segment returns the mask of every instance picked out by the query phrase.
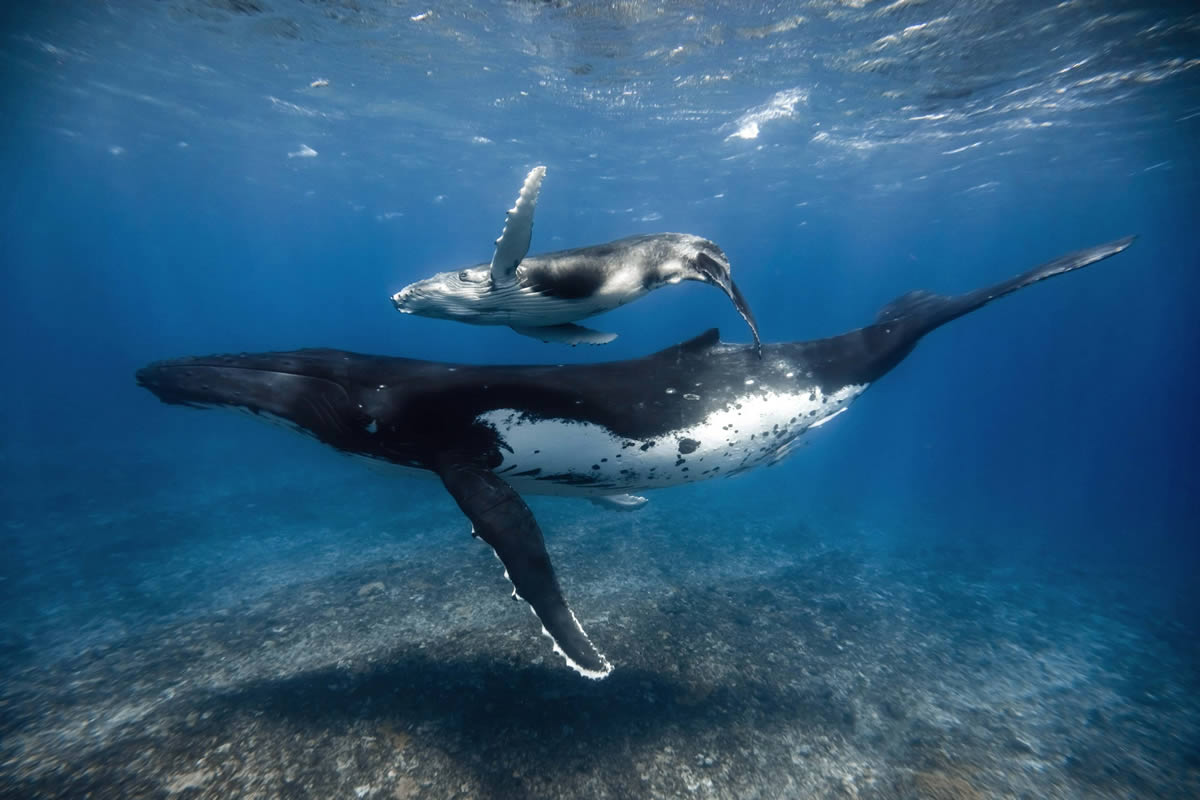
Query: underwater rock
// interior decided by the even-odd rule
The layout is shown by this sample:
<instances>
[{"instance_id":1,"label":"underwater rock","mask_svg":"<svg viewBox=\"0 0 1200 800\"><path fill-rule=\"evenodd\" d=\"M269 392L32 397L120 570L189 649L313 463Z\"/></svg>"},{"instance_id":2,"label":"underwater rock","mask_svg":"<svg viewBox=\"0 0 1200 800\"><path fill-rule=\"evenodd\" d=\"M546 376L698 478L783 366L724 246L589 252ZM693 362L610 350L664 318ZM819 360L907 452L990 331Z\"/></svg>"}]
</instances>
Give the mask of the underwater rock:
<instances>
[{"instance_id":1,"label":"underwater rock","mask_svg":"<svg viewBox=\"0 0 1200 800\"><path fill-rule=\"evenodd\" d=\"M385 593L386 588L382 581L375 581L362 585L357 591L357 595L360 597L366 597L375 593Z\"/></svg>"}]
</instances>

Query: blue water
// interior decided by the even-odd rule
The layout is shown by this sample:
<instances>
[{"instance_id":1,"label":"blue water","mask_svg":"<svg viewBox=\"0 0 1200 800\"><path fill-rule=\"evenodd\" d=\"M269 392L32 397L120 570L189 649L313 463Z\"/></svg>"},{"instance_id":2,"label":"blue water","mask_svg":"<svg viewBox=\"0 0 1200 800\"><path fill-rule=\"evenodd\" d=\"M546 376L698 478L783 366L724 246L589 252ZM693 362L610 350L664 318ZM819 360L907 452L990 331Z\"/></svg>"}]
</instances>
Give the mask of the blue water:
<instances>
[{"instance_id":1,"label":"blue water","mask_svg":"<svg viewBox=\"0 0 1200 800\"><path fill-rule=\"evenodd\" d=\"M485 261L522 178L533 164L547 164L532 250L589 245L641 232L688 231L720 243L768 341L818 338L862 326L892 297L915 287L947 292L977 288L1074 249L1137 233L1132 249L1092 268L1021 292L927 337L909 359L778 468L654 495L646 522L559 500L534 503L553 550L557 527L571 553L555 557L579 596L612 579L613 548L645 527L647 559L668 566L744 557L750 570L841 548L917 595L968 579L986 601L1019 584L1045 616L1060 607L1037 599L1042 589L1078 598L1095 637L1114 636L1091 653L1145 649L1164 659L1153 690L1171 702L1142 704L1143 777L1078 779L1079 753L1038 751L1050 772L1020 779L1033 796L1181 796L1197 788L1196 634L1200 625L1200 378L1200 235L1200 17L1185 4L871 4L783 3L755 12L718 4L303 4L182 0L165 3L48 3L6 13L0 36L3 192L0 433L4 694L20 718L0 730L43 758L99 758L86 739L53 745L47 688L33 689L30 674L67 668L85 647L125 648L140 637L244 606L268 581L278 592L392 560L439 564L481 587L462 603L492 606L496 563L460 542L466 524L436 484L398 481L241 418L164 407L132 381L145 362L180 355L322 346L447 361L555 363L638 357L718 325L726 341L747 341L747 330L719 292L694 284L670 288L592 322L621 336L604 348L559 348L496 329L396 315L388 295L433 272ZM511 654L547 657L541 673L573 692L525 615L490 620L488 639L456 639L450 666L409 664L398 674L451 703L426 684L439 668L476 690L499 668L516 687L537 686ZM653 648L622 633L616 591L593 589L594 634L648 686L665 674L641 653L676 646L671 662L686 664L696 643L671 638L672 614ZM789 791L834 797L831 789L786 782L825 768L784 763L727 768L694 791L723 797ZM67 796L80 785L48 777L6 752L0 793ZM452 754L438 777L360 779L401 796L448 796L460 790ZM635 785L666 740L643 734L611 768ZM695 736L725 725L753 743L756 720L695 716L683 726ZM1086 664L1118 686L1140 682L1141 669L1100 655ZM409 659L401 629L382 633L371 659ZM141 767L151 795L188 770L163 763ZM122 796L137 767L88 785L103 796ZM1128 745L1115 732L1087 750L1102 764ZM530 782L526 794L596 796L585 782L555 789ZM518 796L480 772L466 794ZM516 620L523 625L503 659L494 654ZM796 572L761 580L791 592ZM224 793L209 775L186 791ZM578 741L589 726L558 709ZM129 723L144 733L165 708ZM879 769L917 768L885 755ZM985 797L1000 789L962 777Z\"/></svg>"}]
</instances>

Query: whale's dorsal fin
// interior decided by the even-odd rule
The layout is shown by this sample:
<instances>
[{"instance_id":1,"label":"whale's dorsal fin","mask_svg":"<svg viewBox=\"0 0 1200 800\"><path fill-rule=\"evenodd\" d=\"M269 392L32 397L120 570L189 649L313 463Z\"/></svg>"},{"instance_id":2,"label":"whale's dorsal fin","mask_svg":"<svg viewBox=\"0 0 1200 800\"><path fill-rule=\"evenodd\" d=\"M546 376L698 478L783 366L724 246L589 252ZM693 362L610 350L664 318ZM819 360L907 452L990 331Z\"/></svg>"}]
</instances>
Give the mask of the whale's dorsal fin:
<instances>
[{"instance_id":1,"label":"whale's dorsal fin","mask_svg":"<svg viewBox=\"0 0 1200 800\"><path fill-rule=\"evenodd\" d=\"M683 355L690 355L703 354L720 342L719 328L711 328L696 336L652 354L649 358L673 358Z\"/></svg>"},{"instance_id":2,"label":"whale's dorsal fin","mask_svg":"<svg viewBox=\"0 0 1200 800\"><path fill-rule=\"evenodd\" d=\"M553 570L540 529L531 511L518 494L499 476L486 467L445 454L437 458L436 470L446 488L472 523L475 534L494 549L514 587L514 594L528 603L555 644L555 650L566 658L568 665L584 676L595 679L606 677L613 667L593 645L567 604Z\"/></svg>"},{"instance_id":3,"label":"whale's dorsal fin","mask_svg":"<svg viewBox=\"0 0 1200 800\"><path fill-rule=\"evenodd\" d=\"M501 235L495 242L495 249L491 265L491 277L493 286L507 286L515 281L516 269L529 250L531 239L534 212L541 184L546 172L546 166L536 166L528 174L520 190L514 206L506 212L506 223Z\"/></svg>"}]
</instances>

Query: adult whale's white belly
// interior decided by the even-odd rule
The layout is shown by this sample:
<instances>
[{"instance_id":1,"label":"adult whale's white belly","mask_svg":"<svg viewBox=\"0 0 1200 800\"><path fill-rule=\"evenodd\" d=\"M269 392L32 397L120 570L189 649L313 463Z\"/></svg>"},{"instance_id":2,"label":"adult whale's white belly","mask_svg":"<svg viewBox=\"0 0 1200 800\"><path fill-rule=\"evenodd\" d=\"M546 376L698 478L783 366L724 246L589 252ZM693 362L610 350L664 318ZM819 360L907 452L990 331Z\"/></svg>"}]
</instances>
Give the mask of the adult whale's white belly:
<instances>
[{"instance_id":1,"label":"adult whale's white belly","mask_svg":"<svg viewBox=\"0 0 1200 800\"><path fill-rule=\"evenodd\" d=\"M477 419L497 432L504 461L493 470L520 492L572 496L595 496L668 487L735 474L785 456L803 433L830 420L865 390L866 384L847 386L827 395L817 387L798 394L755 390L751 380L737 400L713 411L696 424L670 431L653 439L627 439L599 424L572 420L533 418L515 409L495 409ZM680 388L665 391L683 393L683 402L699 401L699 395Z\"/></svg>"}]
</instances>

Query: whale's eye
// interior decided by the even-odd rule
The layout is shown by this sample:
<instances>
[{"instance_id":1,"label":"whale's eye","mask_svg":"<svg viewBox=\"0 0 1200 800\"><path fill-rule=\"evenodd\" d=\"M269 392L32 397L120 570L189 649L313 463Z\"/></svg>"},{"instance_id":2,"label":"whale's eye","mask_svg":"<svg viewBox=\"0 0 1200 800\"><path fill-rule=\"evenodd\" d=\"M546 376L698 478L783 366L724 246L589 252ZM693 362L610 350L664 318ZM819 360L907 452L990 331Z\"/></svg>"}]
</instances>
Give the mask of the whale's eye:
<instances>
[{"instance_id":1,"label":"whale's eye","mask_svg":"<svg viewBox=\"0 0 1200 800\"><path fill-rule=\"evenodd\" d=\"M478 284L487 282L490 274L487 270L463 270L458 273L459 282L470 284Z\"/></svg>"}]
</instances>

